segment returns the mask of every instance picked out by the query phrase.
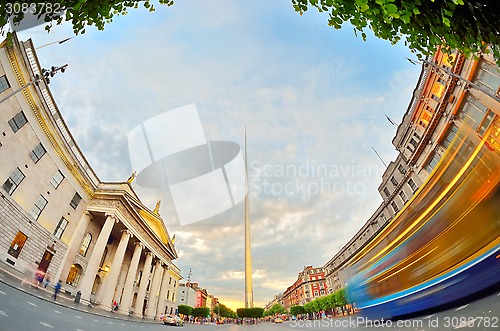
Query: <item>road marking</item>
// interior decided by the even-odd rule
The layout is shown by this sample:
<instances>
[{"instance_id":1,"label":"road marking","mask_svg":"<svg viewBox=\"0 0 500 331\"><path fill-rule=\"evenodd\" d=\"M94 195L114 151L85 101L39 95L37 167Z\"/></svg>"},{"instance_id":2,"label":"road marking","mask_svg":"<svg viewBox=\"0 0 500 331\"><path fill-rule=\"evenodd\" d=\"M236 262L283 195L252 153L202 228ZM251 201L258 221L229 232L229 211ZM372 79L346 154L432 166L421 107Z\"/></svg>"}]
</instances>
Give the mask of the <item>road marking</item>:
<instances>
[{"instance_id":1,"label":"road marking","mask_svg":"<svg viewBox=\"0 0 500 331\"><path fill-rule=\"evenodd\" d=\"M42 322L40 321L39 323L46 327L51 328L52 328L54 327L49 324L44 322Z\"/></svg>"},{"instance_id":2,"label":"road marking","mask_svg":"<svg viewBox=\"0 0 500 331\"><path fill-rule=\"evenodd\" d=\"M3 316L8 317L8 315L2 310L0 310L0 316Z\"/></svg>"},{"instance_id":3,"label":"road marking","mask_svg":"<svg viewBox=\"0 0 500 331\"><path fill-rule=\"evenodd\" d=\"M114 324L114 323L109 321L108 323L110 324Z\"/></svg>"},{"instance_id":4,"label":"road marking","mask_svg":"<svg viewBox=\"0 0 500 331\"><path fill-rule=\"evenodd\" d=\"M75 315L76 318L82 319L82 317L80 316Z\"/></svg>"},{"instance_id":5,"label":"road marking","mask_svg":"<svg viewBox=\"0 0 500 331\"><path fill-rule=\"evenodd\" d=\"M79 329L75 329L75 331L83 331L85 330Z\"/></svg>"},{"instance_id":6,"label":"road marking","mask_svg":"<svg viewBox=\"0 0 500 331\"><path fill-rule=\"evenodd\" d=\"M497 296L500 296L500 293L498 293Z\"/></svg>"},{"instance_id":7,"label":"road marking","mask_svg":"<svg viewBox=\"0 0 500 331\"><path fill-rule=\"evenodd\" d=\"M36 307L37 305L31 302L28 302L28 304L29 304Z\"/></svg>"},{"instance_id":8,"label":"road marking","mask_svg":"<svg viewBox=\"0 0 500 331\"><path fill-rule=\"evenodd\" d=\"M473 327L474 325L474 321L477 319L475 318L471 318L466 321L461 321L459 325L454 328L454 329L458 329L466 327Z\"/></svg>"},{"instance_id":9,"label":"road marking","mask_svg":"<svg viewBox=\"0 0 500 331\"><path fill-rule=\"evenodd\" d=\"M98 320L94 319L95 322L100 322Z\"/></svg>"},{"instance_id":10,"label":"road marking","mask_svg":"<svg viewBox=\"0 0 500 331\"><path fill-rule=\"evenodd\" d=\"M469 304L465 304L467 305L464 305L460 307L459 307L454 311L458 311L463 309L467 307Z\"/></svg>"},{"instance_id":11,"label":"road marking","mask_svg":"<svg viewBox=\"0 0 500 331\"><path fill-rule=\"evenodd\" d=\"M53 311L56 313L61 314L61 312L56 310Z\"/></svg>"},{"instance_id":12,"label":"road marking","mask_svg":"<svg viewBox=\"0 0 500 331\"><path fill-rule=\"evenodd\" d=\"M433 315L426 316L425 319L429 319L435 315L436 314L431 314Z\"/></svg>"},{"instance_id":13,"label":"road marking","mask_svg":"<svg viewBox=\"0 0 500 331\"><path fill-rule=\"evenodd\" d=\"M0 294L6 295L6 293L2 291L0 291Z\"/></svg>"}]
</instances>

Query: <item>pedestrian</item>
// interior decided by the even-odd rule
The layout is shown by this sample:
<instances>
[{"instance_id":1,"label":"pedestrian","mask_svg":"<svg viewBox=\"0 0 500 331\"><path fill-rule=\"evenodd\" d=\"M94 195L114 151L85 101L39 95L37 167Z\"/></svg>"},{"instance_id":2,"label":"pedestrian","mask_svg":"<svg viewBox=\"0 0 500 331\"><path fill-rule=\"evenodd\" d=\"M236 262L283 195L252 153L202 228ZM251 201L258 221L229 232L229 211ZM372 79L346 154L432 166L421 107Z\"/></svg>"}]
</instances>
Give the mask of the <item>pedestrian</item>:
<instances>
[{"instance_id":1,"label":"pedestrian","mask_svg":"<svg viewBox=\"0 0 500 331\"><path fill-rule=\"evenodd\" d=\"M50 275L48 272L45 276L45 279L44 288L48 288L46 287L50 284L51 278L50 280Z\"/></svg>"},{"instance_id":2,"label":"pedestrian","mask_svg":"<svg viewBox=\"0 0 500 331\"><path fill-rule=\"evenodd\" d=\"M45 272L39 269L38 268L35 274L35 284L36 286L40 286L43 282L43 280L45 276Z\"/></svg>"},{"instance_id":3,"label":"pedestrian","mask_svg":"<svg viewBox=\"0 0 500 331\"><path fill-rule=\"evenodd\" d=\"M57 299L57 295L59 292L61 288L62 284L61 285L61 280L58 280L58 282L54 287L54 292L53 299L55 300Z\"/></svg>"}]
</instances>

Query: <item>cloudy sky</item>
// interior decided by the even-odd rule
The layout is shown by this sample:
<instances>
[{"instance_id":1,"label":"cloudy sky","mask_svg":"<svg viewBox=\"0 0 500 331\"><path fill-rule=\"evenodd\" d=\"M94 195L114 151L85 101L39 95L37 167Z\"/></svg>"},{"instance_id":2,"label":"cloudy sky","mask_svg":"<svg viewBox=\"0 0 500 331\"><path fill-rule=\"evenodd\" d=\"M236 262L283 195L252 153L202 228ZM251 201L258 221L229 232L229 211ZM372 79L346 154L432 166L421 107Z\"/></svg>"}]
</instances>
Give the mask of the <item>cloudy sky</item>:
<instances>
[{"instance_id":1,"label":"cloudy sky","mask_svg":"<svg viewBox=\"0 0 500 331\"><path fill-rule=\"evenodd\" d=\"M327 26L327 15L311 11L301 16L295 12L289 0L207 1L183 0L170 7L157 6L156 12L150 13L144 9L132 10L124 17L117 18L101 32L93 28L61 45L55 44L37 49L43 67L68 63L68 70L52 79L51 88L60 109L80 147L102 181L125 181L133 170L127 140L132 130L149 119L179 107L195 104L207 141L228 141L243 145L245 125L247 129L254 296L255 306L262 306L294 282L299 271L306 265L322 266L355 234L382 201L377 190L385 167L371 148L376 149L387 164L397 156L391 143L396 128L385 118L385 114L399 124L409 103L420 69L411 65L404 57L414 57L404 45L393 45L369 35L367 43L355 36L350 25L339 31ZM176 216L174 203L155 188L145 188L133 183L144 203L153 209L157 199L162 198L161 212L171 235L175 234L179 258L176 262L185 278L192 268L192 278L227 305L235 308L244 306L244 210L242 202L217 216L188 225L182 225ZM40 26L18 34L21 40L32 38L37 47L73 36L70 25L56 26L49 35ZM200 205L193 200L193 211Z\"/></svg>"}]
</instances>

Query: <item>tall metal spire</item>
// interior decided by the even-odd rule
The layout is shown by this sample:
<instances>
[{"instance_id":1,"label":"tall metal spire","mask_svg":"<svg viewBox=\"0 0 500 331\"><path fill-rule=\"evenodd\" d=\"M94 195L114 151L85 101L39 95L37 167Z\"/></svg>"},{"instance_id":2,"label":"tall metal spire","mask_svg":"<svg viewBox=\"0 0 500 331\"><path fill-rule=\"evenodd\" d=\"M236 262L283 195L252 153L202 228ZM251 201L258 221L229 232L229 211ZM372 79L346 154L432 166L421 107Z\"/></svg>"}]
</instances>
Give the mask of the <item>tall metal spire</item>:
<instances>
[{"instance_id":1,"label":"tall metal spire","mask_svg":"<svg viewBox=\"0 0 500 331\"><path fill-rule=\"evenodd\" d=\"M250 233L249 210L249 190L248 186L247 149L247 144L246 125L245 127L245 188L246 195L245 198L245 308L253 308L253 296L252 273L251 246Z\"/></svg>"}]
</instances>

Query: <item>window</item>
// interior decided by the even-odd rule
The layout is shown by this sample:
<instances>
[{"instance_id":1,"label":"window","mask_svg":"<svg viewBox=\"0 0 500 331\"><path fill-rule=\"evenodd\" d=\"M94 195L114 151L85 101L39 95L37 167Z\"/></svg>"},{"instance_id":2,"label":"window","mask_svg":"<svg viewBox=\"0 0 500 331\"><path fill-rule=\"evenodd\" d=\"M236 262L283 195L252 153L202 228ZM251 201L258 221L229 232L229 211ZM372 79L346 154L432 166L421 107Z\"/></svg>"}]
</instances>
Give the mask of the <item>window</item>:
<instances>
[{"instance_id":1,"label":"window","mask_svg":"<svg viewBox=\"0 0 500 331\"><path fill-rule=\"evenodd\" d=\"M64 175L60 172L62 171L58 170L51 180L50 182L53 187L57 189L59 185L60 185L64 178Z\"/></svg>"},{"instance_id":2,"label":"window","mask_svg":"<svg viewBox=\"0 0 500 331\"><path fill-rule=\"evenodd\" d=\"M172 280L171 276L169 279L169 286L171 284Z\"/></svg>"},{"instance_id":3,"label":"window","mask_svg":"<svg viewBox=\"0 0 500 331\"><path fill-rule=\"evenodd\" d=\"M411 138L409 144L413 146L413 148L416 148L418 146L418 142L413 138Z\"/></svg>"},{"instance_id":4,"label":"window","mask_svg":"<svg viewBox=\"0 0 500 331\"><path fill-rule=\"evenodd\" d=\"M25 176L19 168L16 168L2 186L5 191L10 195L12 195L15 190L20 184L25 177Z\"/></svg>"},{"instance_id":5,"label":"window","mask_svg":"<svg viewBox=\"0 0 500 331\"><path fill-rule=\"evenodd\" d=\"M83 270L81 266L73 264L71 267L70 271L66 280L66 283L71 286L76 287L79 283L82 273Z\"/></svg>"},{"instance_id":6,"label":"window","mask_svg":"<svg viewBox=\"0 0 500 331\"><path fill-rule=\"evenodd\" d=\"M62 217L59 222L54 232L54 236L60 239L68 224L68 221L63 217Z\"/></svg>"},{"instance_id":7,"label":"window","mask_svg":"<svg viewBox=\"0 0 500 331\"><path fill-rule=\"evenodd\" d=\"M75 194L70 203L70 206L74 209L76 209L82 198L81 197L78 193L75 193Z\"/></svg>"},{"instance_id":8,"label":"window","mask_svg":"<svg viewBox=\"0 0 500 331\"><path fill-rule=\"evenodd\" d=\"M170 294L170 290L168 290L167 293L166 299L169 300Z\"/></svg>"},{"instance_id":9,"label":"window","mask_svg":"<svg viewBox=\"0 0 500 331\"><path fill-rule=\"evenodd\" d=\"M403 175L407 174L406 173L406 170L404 168L400 163L398 166L398 171Z\"/></svg>"},{"instance_id":10,"label":"window","mask_svg":"<svg viewBox=\"0 0 500 331\"><path fill-rule=\"evenodd\" d=\"M34 163L37 163L42 157L46 152L46 151L42 144L40 142L29 154Z\"/></svg>"},{"instance_id":11,"label":"window","mask_svg":"<svg viewBox=\"0 0 500 331\"><path fill-rule=\"evenodd\" d=\"M37 201L34 205L32 210L30 214L36 221L47 204L48 202L41 194L39 198Z\"/></svg>"},{"instance_id":12,"label":"window","mask_svg":"<svg viewBox=\"0 0 500 331\"><path fill-rule=\"evenodd\" d=\"M23 112L21 111L8 121L8 123L14 132L16 132L27 123L27 120Z\"/></svg>"},{"instance_id":13,"label":"window","mask_svg":"<svg viewBox=\"0 0 500 331\"><path fill-rule=\"evenodd\" d=\"M399 193L399 195L404 203L406 204L408 202L408 198L403 190L402 189Z\"/></svg>"},{"instance_id":14,"label":"window","mask_svg":"<svg viewBox=\"0 0 500 331\"><path fill-rule=\"evenodd\" d=\"M490 110L488 110L488 112L485 118L477 131L481 136L483 136L493 119L495 115L495 113Z\"/></svg>"},{"instance_id":15,"label":"window","mask_svg":"<svg viewBox=\"0 0 500 331\"><path fill-rule=\"evenodd\" d=\"M10 88L10 85L7 79L6 75L4 75L0 77L0 94L9 88Z\"/></svg>"},{"instance_id":16,"label":"window","mask_svg":"<svg viewBox=\"0 0 500 331\"><path fill-rule=\"evenodd\" d=\"M430 174L438 163L441 157L434 152L432 155L432 156L425 167L425 170Z\"/></svg>"},{"instance_id":17,"label":"window","mask_svg":"<svg viewBox=\"0 0 500 331\"><path fill-rule=\"evenodd\" d=\"M493 93L498 94L500 87L500 73L495 65L485 61L480 64L480 68L476 78L478 83L484 87L492 91Z\"/></svg>"},{"instance_id":18,"label":"window","mask_svg":"<svg viewBox=\"0 0 500 331\"><path fill-rule=\"evenodd\" d=\"M408 181L408 184L414 193L415 192L418 190L418 187L414 181L410 178Z\"/></svg>"},{"instance_id":19,"label":"window","mask_svg":"<svg viewBox=\"0 0 500 331\"><path fill-rule=\"evenodd\" d=\"M79 254L83 256L86 256L88 250L91 242L92 240L92 235L89 233L87 233L82 242L82 244L79 251Z\"/></svg>"},{"instance_id":20,"label":"window","mask_svg":"<svg viewBox=\"0 0 500 331\"><path fill-rule=\"evenodd\" d=\"M465 121L468 121L470 125L475 131L483 121L483 119L488 110L488 108L478 100L471 96L468 96L462 108L459 113L460 118Z\"/></svg>"},{"instance_id":21,"label":"window","mask_svg":"<svg viewBox=\"0 0 500 331\"><path fill-rule=\"evenodd\" d=\"M8 250L8 254L16 258L18 257L28 237L23 233L20 231L18 231Z\"/></svg>"},{"instance_id":22,"label":"window","mask_svg":"<svg viewBox=\"0 0 500 331\"><path fill-rule=\"evenodd\" d=\"M445 149L448 148L451 143L456 135L458 131L458 128L454 123L449 129L447 134L442 142L442 145Z\"/></svg>"},{"instance_id":23,"label":"window","mask_svg":"<svg viewBox=\"0 0 500 331\"><path fill-rule=\"evenodd\" d=\"M434 82L431 92L432 94L432 98L437 101L441 98L445 91L445 86L442 84L438 82Z\"/></svg>"},{"instance_id":24,"label":"window","mask_svg":"<svg viewBox=\"0 0 500 331\"><path fill-rule=\"evenodd\" d=\"M392 201L391 204L392 207L394 211L394 213L396 213L400 210L399 209L396 203L394 202L396 201Z\"/></svg>"},{"instance_id":25,"label":"window","mask_svg":"<svg viewBox=\"0 0 500 331\"><path fill-rule=\"evenodd\" d=\"M398 183L394 176L393 177L392 176L390 180L391 182L394 186L398 186Z\"/></svg>"},{"instance_id":26,"label":"window","mask_svg":"<svg viewBox=\"0 0 500 331\"><path fill-rule=\"evenodd\" d=\"M387 187L386 186L383 190L384 194L388 197L390 197L390 193Z\"/></svg>"}]
</instances>

